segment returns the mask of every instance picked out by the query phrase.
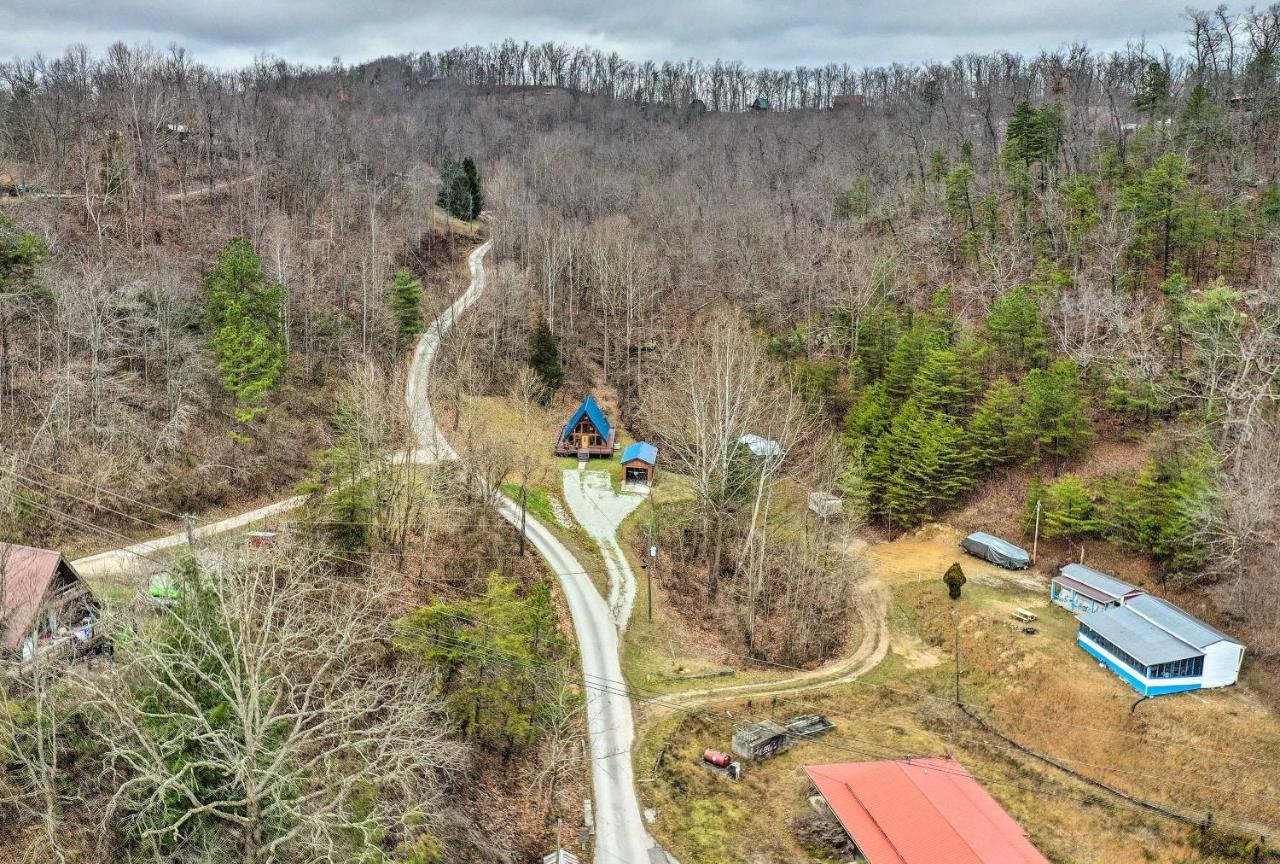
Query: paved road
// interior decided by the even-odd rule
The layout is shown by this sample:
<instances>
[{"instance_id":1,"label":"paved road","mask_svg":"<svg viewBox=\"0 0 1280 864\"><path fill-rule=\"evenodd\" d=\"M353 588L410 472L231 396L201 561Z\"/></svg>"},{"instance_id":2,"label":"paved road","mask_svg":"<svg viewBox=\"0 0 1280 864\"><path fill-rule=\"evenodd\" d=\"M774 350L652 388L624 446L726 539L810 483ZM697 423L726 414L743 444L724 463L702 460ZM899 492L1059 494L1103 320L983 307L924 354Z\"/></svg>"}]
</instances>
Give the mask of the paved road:
<instances>
[{"instance_id":1,"label":"paved road","mask_svg":"<svg viewBox=\"0 0 1280 864\"><path fill-rule=\"evenodd\" d=\"M643 825L635 790L630 753L634 737L630 700L621 684L618 632L609 608L575 557L539 521L528 515L525 534L555 572L565 594L574 623L583 669L592 760L596 864L665 864L667 858L654 845ZM438 429L429 402L429 376L443 336L483 292L487 281L482 259L492 245L487 241L468 257L472 280L467 290L424 332L415 351L406 388L406 405L418 449L395 457L399 460L427 463L458 459L456 452ZM183 532L77 560L73 565L84 575L155 570L147 556L179 546L187 541ZM297 496L195 529L196 537L208 537L231 531L302 505L306 496ZM501 515L518 528L520 522L519 506L501 495L498 504Z\"/></svg>"},{"instance_id":2,"label":"paved road","mask_svg":"<svg viewBox=\"0 0 1280 864\"><path fill-rule=\"evenodd\" d=\"M187 544L187 537L185 531L117 549L111 550L74 561L73 565L82 576L91 577L107 574L137 574L159 570L164 560L154 560L159 553ZM299 507L305 502L307 496L294 496L229 518L197 527L192 532L197 539L207 538L238 529Z\"/></svg>"},{"instance_id":3,"label":"paved road","mask_svg":"<svg viewBox=\"0 0 1280 864\"><path fill-rule=\"evenodd\" d=\"M631 755L634 734L630 700L622 686L618 634L608 605L595 588L581 562L544 526L529 514L525 521L525 534L554 571L566 598L574 624L581 659L587 702L587 717L591 751L596 833L595 864L646 864L666 861L645 830L635 791ZM415 352L406 392L408 413L418 445L418 458L434 461L458 458L456 453L438 429L429 402L430 370L444 334L481 295L487 282L482 260L490 245L486 243L470 255L471 285L422 337ZM505 496L498 496L499 513L518 529L521 519L518 505Z\"/></svg>"}]
</instances>

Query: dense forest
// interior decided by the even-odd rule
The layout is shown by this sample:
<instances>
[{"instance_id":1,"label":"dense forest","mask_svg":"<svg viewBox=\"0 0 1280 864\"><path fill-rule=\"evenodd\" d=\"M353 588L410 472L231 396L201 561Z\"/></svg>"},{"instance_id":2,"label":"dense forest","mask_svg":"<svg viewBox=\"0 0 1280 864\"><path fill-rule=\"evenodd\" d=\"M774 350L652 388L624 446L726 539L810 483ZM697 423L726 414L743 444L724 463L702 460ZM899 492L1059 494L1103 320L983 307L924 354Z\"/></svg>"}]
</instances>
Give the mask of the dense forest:
<instances>
[{"instance_id":1,"label":"dense forest","mask_svg":"<svg viewBox=\"0 0 1280 864\"><path fill-rule=\"evenodd\" d=\"M583 48L507 43L313 69L270 60L230 72L143 45L0 64L0 540L88 551L296 489L308 494L298 545L277 571L246 560L186 561L191 586L167 625L143 628L125 685L109 691L87 675L70 709L52 684L7 713L0 749L66 748L66 773L29 758L0 787L10 845L81 860L269 860L279 849L312 860L523 860L577 802L579 695L540 669L571 665L554 594L473 486L443 470L424 478L391 458L404 447L403 356L426 322L454 296L478 216L494 241L491 286L438 395L456 422L464 397L509 396L522 385L525 403L603 392L626 427L661 444L693 495L662 515L671 591L720 609L717 635L731 652L794 665L817 663L839 650L851 587L829 567L830 537L779 522L796 491L839 491L874 537L895 537L1009 484L1048 540L1112 544L1149 558L1155 575L1207 618L1247 638L1252 663L1280 681L1280 387L1280 298L1274 249L1280 222L1280 5L1245 13L1191 12L1186 46L965 56L915 67L752 70L735 63L642 64ZM248 767L220 703L242 670L282 669L333 709ZM225 734L236 740L175 795L193 741ZM246 807L240 793L276 757L295 768ZM528 811L499 818L508 774L538 793ZM317 758L327 723L363 731L329 762ZM779 442L781 456L759 464L737 442L747 432ZM241 698L235 716L270 726L276 707ZM485 471L500 483L519 455L492 452ZM212 646L221 668L187 658L193 639ZM230 638L236 621L261 622L249 644ZM402 723L448 731L412 742ZM284 620L305 636L295 645L270 624ZM280 578L297 589L281 598L265 588ZM351 655L345 671L314 658ZM365 772L343 773L371 751ZM104 734L108 718L131 737Z\"/></svg>"}]
</instances>

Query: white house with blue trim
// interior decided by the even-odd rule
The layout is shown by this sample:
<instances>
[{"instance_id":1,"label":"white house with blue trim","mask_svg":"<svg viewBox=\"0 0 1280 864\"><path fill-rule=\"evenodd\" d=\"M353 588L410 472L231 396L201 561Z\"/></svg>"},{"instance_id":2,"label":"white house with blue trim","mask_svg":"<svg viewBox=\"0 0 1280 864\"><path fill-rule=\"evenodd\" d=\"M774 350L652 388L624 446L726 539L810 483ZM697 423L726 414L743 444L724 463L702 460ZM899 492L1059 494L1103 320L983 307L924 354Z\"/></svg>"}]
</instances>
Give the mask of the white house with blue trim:
<instances>
[{"instance_id":1,"label":"white house with blue trim","mask_svg":"<svg viewBox=\"0 0 1280 864\"><path fill-rule=\"evenodd\" d=\"M1126 599L1120 604L1076 615L1080 625L1077 639L1079 646L1109 668L1145 697L1190 690L1221 687L1237 683L1245 646L1162 599L1141 593Z\"/></svg>"}]
</instances>

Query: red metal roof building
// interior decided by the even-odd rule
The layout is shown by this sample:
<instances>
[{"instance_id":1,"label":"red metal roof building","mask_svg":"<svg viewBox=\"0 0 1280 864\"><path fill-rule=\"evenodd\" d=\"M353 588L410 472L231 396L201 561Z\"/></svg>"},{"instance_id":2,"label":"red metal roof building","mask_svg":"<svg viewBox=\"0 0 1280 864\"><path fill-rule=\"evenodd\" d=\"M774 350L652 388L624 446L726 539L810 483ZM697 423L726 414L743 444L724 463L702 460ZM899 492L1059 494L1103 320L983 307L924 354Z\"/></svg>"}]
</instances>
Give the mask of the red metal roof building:
<instances>
[{"instance_id":1,"label":"red metal roof building","mask_svg":"<svg viewBox=\"0 0 1280 864\"><path fill-rule=\"evenodd\" d=\"M1046 858L1031 845L1025 831L985 790L959 762L949 757L808 766L805 770L868 864L1049 864Z\"/></svg>"}]
</instances>

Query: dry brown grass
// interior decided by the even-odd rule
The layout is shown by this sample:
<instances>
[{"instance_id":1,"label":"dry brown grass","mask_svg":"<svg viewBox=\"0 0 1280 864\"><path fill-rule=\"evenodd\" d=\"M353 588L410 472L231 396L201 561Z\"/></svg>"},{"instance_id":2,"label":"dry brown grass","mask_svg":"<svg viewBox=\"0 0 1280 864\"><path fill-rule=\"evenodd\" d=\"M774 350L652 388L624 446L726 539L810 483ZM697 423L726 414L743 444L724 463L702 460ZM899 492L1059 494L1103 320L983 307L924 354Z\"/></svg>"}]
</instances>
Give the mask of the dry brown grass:
<instances>
[{"instance_id":1,"label":"dry brown grass","mask_svg":"<svg viewBox=\"0 0 1280 864\"><path fill-rule=\"evenodd\" d=\"M952 751L1029 832L1033 841L1052 861L1067 864L1185 864L1228 861L1197 849L1195 829L1132 808L1118 798L1014 749L963 716L953 707L953 607L959 612L964 700L1008 735L1080 771L1143 798L1252 831L1273 834L1280 821L1280 723L1247 686L1151 700L1129 713L1138 696L1074 645L1075 619L1049 602L1036 574L1009 574L964 555L955 545L960 534L945 526L929 526L917 535L871 548L868 559L893 592L890 617L894 635L892 654L863 682L772 702L721 705L713 714L669 717L645 727L637 763L638 776L646 776L663 746L667 754L652 783L641 785L646 804L662 811L655 833L685 862L830 860L800 847L789 824L806 811L809 789L802 765ZM742 785L723 783L695 763L702 747L727 748L732 724L743 716L788 716L809 711L827 712L840 726L834 736L802 745L777 760L750 768ZM940 573L958 559L971 579L957 605L948 600ZM1037 613L1039 633L1028 637L1008 616L1018 606Z\"/></svg>"}]
</instances>

